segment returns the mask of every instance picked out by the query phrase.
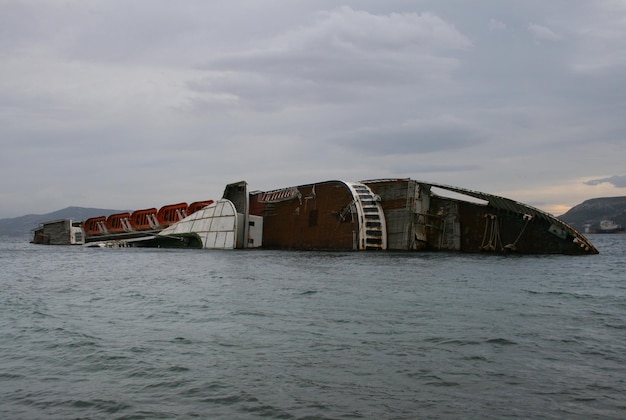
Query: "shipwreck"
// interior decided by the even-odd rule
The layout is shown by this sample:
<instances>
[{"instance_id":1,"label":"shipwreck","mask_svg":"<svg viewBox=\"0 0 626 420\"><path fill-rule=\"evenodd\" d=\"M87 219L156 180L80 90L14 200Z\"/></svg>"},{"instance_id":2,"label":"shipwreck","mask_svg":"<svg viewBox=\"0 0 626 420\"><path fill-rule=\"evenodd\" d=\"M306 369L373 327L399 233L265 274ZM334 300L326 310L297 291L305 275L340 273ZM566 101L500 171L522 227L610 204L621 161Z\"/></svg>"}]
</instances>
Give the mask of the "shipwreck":
<instances>
[{"instance_id":1,"label":"shipwreck","mask_svg":"<svg viewBox=\"0 0 626 420\"><path fill-rule=\"evenodd\" d=\"M46 223L36 230L33 243L69 243L105 247L182 247L212 249L250 249L254 248L300 250L366 251L445 251L471 253L562 254L579 255L598 254L597 250L585 236L567 223L539 209L504 197L457 187L402 178L349 182L334 180L264 191L249 191L247 182L241 181L227 185L221 199L168 205L159 209L151 208L76 221L57 221Z\"/></svg>"}]
</instances>

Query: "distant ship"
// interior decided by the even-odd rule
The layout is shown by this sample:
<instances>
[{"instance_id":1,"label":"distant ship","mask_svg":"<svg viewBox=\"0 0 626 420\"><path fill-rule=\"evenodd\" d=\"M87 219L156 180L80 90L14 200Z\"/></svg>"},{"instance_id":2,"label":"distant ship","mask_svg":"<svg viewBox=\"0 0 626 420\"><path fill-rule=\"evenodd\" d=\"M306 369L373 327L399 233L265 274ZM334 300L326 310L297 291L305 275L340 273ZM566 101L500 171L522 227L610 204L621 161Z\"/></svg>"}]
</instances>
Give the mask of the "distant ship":
<instances>
[{"instance_id":1,"label":"distant ship","mask_svg":"<svg viewBox=\"0 0 626 420\"><path fill-rule=\"evenodd\" d=\"M50 244L73 243L99 247L118 246L182 247L212 249L237 249L256 248L298 250L365 251L446 251L472 253L565 254L598 254L597 250L584 235L563 221L534 207L503 197L457 187L402 178L392 178L350 182L334 180L264 191L248 191L248 182L242 181L227 185L221 199L168 205L159 210L151 208L88 219L83 222L61 221L45 223L36 231L33 242Z\"/></svg>"},{"instance_id":2,"label":"distant ship","mask_svg":"<svg viewBox=\"0 0 626 420\"><path fill-rule=\"evenodd\" d=\"M624 232L625 228L620 225L615 223L611 220L607 219L603 219L600 223L599 228L596 233L606 234L615 233L619 233Z\"/></svg>"}]
</instances>

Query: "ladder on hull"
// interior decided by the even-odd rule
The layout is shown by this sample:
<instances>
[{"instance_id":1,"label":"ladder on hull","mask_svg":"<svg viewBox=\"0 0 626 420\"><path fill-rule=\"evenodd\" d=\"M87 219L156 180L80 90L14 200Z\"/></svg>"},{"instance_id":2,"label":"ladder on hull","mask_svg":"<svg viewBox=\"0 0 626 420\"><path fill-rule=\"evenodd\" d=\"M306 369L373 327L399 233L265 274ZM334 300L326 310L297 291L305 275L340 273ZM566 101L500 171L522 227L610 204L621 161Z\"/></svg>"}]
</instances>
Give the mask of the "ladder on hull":
<instances>
[{"instance_id":1,"label":"ladder on hull","mask_svg":"<svg viewBox=\"0 0 626 420\"><path fill-rule=\"evenodd\" d=\"M374 194L370 188L363 183L346 183L352 192L359 222L359 231L357 243L355 248L361 250L384 250L387 246L387 234L385 218L381 203L380 197Z\"/></svg>"}]
</instances>

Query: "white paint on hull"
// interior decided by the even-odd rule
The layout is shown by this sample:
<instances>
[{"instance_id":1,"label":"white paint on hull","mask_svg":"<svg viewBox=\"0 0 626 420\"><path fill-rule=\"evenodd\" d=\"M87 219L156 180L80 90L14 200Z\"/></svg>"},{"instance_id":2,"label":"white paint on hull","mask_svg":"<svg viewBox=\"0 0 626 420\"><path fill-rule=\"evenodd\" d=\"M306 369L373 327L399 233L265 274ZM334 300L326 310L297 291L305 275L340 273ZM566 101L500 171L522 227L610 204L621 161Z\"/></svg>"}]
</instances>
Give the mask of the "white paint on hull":
<instances>
[{"instance_id":1,"label":"white paint on hull","mask_svg":"<svg viewBox=\"0 0 626 420\"><path fill-rule=\"evenodd\" d=\"M202 242L202 247L206 249L233 249L237 247L237 242L238 216L234 204L230 201L225 199L221 199L198 211L178 222L161 231L157 236L165 236L182 237L192 235L199 237Z\"/></svg>"}]
</instances>

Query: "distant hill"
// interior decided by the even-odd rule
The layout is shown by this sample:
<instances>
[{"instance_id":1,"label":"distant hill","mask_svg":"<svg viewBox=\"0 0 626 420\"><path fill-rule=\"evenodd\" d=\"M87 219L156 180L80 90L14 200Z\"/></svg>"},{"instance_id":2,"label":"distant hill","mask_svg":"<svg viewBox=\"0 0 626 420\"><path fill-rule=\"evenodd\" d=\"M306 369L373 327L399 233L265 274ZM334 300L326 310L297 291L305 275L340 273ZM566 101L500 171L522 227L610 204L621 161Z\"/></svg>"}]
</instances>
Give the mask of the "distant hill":
<instances>
[{"instance_id":1,"label":"distant hill","mask_svg":"<svg viewBox=\"0 0 626 420\"><path fill-rule=\"evenodd\" d=\"M91 217L102 216L106 216L124 211L124 210L105 209L76 207L69 207L50 213L40 215L32 214L14 218L10 218L0 219L0 235L11 236L25 236L30 234L32 230L38 227L41 223L49 221L64 219L70 219L80 221L85 220Z\"/></svg>"},{"instance_id":2,"label":"distant hill","mask_svg":"<svg viewBox=\"0 0 626 420\"><path fill-rule=\"evenodd\" d=\"M585 225L589 225L592 231L597 229L601 220L606 219L611 220L618 225L626 226L626 195L619 197L596 198L587 200L580 204L573 207L568 212L558 217L583 232Z\"/></svg>"}]
</instances>

